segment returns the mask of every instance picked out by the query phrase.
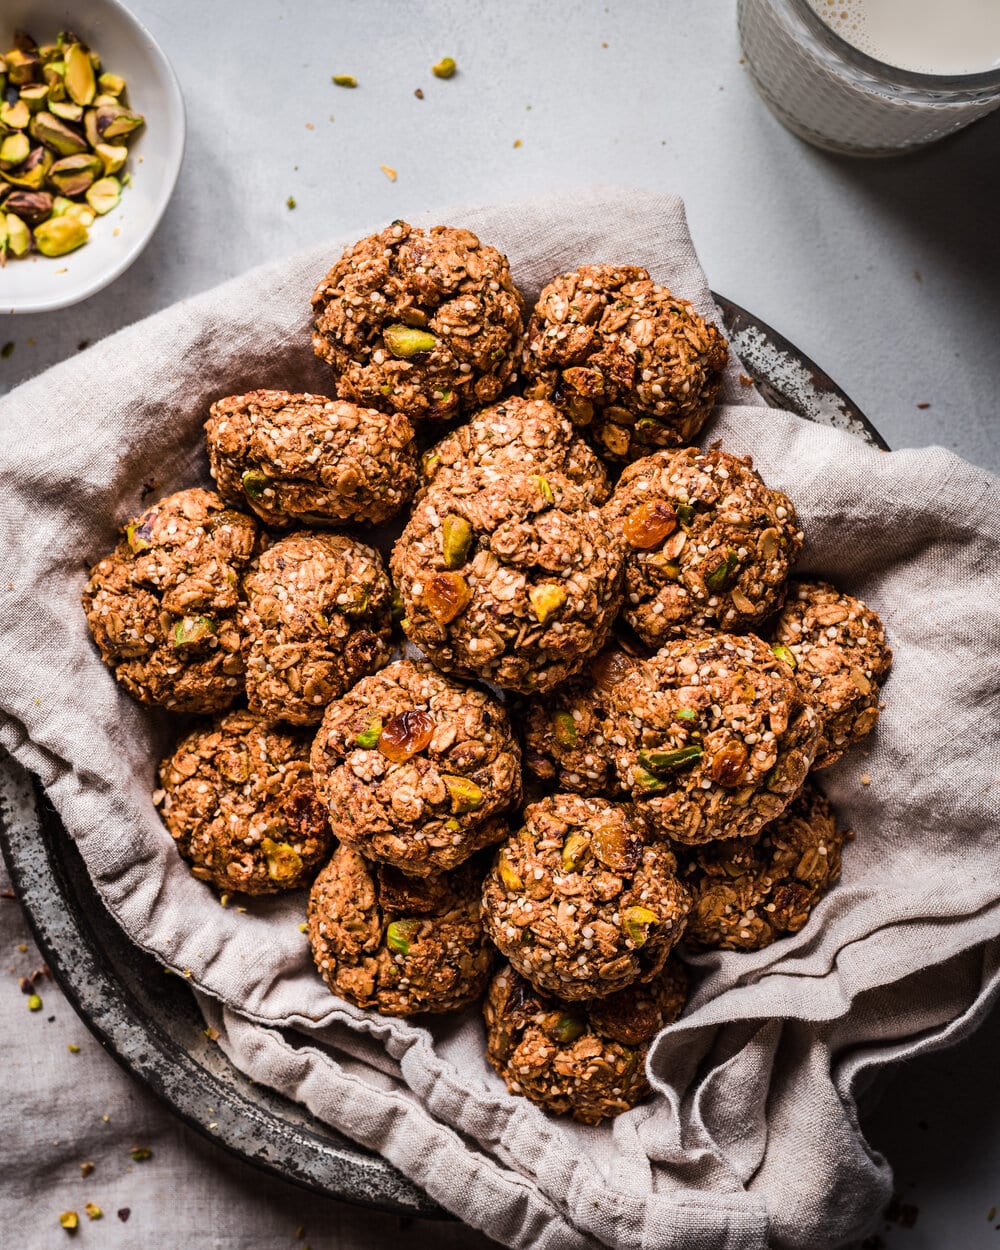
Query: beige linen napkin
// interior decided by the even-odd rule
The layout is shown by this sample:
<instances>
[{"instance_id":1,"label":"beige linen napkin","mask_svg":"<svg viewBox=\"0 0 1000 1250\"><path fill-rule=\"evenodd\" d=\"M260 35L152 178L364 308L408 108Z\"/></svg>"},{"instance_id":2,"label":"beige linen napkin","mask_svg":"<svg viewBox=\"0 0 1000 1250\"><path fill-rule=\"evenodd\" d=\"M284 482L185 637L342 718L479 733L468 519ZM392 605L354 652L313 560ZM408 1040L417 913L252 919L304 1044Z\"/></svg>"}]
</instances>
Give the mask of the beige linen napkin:
<instances>
[{"instance_id":1,"label":"beige linen napkin","mask_svg":"<svg viewBox=\"0 0 1000 1250\"><path fill-rule=\"evenodd\" d=\"M982 1017L1000 985L1000 861L997 814L1000 500L995 479L939 449L881 454L844 434L762 407L743 406L735 361L705 439L752 456L766 480L794 496L808 536L802 564L867 599L884 617L896 656L875 738L821 777L855 839L845 850L843 883L822 902L803 931L753 955L706 953L689 1013L660 1037L649 1056L656 1097L602 1128L555 1121L507 1092L485 1063L478 1014L426 1023L380 1018L332 998L312 968L300 923L305 896L251 900L245 913L221 909L211 892L187 873L151 804L155 764L178 728L171 718L136 705L117 687L90 644L78 600L87 566L113 544L115 527L155 495L208 479L200 429L211 399L255 385L324 390L325 372L312 358L307 330L309 292L348 238L231 281L113 336L0 401L0 744L40 775L112 912L137 943L190 974L206 1015L236 1065L386 1156L456 1214L510 1246L762 1250L766 1245L826 1248L862 1231L891 1188L887 1164L868 1150L857 1126L856 1098L882 1065L960 1037ZM639 262L711 315L712 304L677 198L612 189L432 215L471 228L506 251L529 298L550 276L583 261Z\"/></svg>"}]
</instances>

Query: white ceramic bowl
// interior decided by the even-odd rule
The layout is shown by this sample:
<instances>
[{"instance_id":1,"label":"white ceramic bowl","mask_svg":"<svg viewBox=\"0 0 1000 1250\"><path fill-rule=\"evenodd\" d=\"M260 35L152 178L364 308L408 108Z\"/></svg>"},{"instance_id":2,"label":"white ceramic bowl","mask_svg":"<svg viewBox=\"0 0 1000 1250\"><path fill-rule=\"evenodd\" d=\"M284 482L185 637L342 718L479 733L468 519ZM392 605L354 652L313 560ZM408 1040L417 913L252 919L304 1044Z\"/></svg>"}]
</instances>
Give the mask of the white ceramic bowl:
<instances>
[{"instance_id":1,"label":"white ceramic bowl","mask_svg":"<svg viewBox=\"0 0 1000 1250\"><path fill-rule=\"evenodd\" d=\"M23 28L41 44L53 42L59 30L69 28L101 55L103 68L126 79L129 105L147 120L131 144L127 170L131 172L132 184L124 188L118 207L94 222L88 243L70 254L52 259L33 252L21 259L10 258L0 272L0 313L36 313L73 305L108 285L131 265L151 238L172 194L181 165L185 138L185 119L181 93L171 66L147 30L118 0L87 0L71 4L58 0L4 0L0 8L0 52L11 47L14 29Z\"/></svg>"}]
</instances>

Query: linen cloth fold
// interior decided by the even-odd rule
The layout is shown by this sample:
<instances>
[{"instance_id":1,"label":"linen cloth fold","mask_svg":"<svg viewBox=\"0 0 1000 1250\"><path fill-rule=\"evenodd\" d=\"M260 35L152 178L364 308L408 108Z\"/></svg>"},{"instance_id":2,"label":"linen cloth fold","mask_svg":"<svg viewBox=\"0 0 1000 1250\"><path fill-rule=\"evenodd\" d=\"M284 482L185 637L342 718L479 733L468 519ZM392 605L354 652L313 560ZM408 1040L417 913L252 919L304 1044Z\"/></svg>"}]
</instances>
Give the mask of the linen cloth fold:
<instances>
[{"instance_id":1,"label":"linen cloth fold","mask_svg":"<svg viewBox=\"0 0 1000 1250\"><path fill-rule=\"evenodd\" d=\"M210 889L190 876L151 804L156 765L178 731L177 721L134 703L115 683L91 646L78 600L88 566L113 545L116 527L152 498L208 479L200 428L213 398L261 385L324 392L329 376L311 354L308 297L316 281L353 236L259 269L121 331L0 400L0 744L41 777L113 915L138 944L190 975L206 1017L235 1064L388 1158L459 1216L510 1247L723 1250L834 1246L864 1231L892 1188L887 1164L867 1147L858 1128L857 1099L884 1065L957 1039L976 1026L1000 991L1000 823L998 816L1000 664L999 481L939 449L881 454L846 434L752 403L733 360L705 439L752 458L765 480L794 497L807 535L801 566L868 600L883 617L896 656L877 733L818 779L856 839L845 847L843 877L800 933L753 954L709 953L695 958L696 988L686 1015L657 1038L649 1057L654 1097L601 1128L557 1121L507 1091L486 1064L479 1014L419 1022L381 1018L333 998L313 969L303 933L304 895L248 901L245 913L221 909ZM629 190L599 189L493 207L454 209L414 220L463 224L506 252L526 298L552 276L585 261L641 263L707 315L716 315L678 199Z\"/></svg>"}]
</instances>

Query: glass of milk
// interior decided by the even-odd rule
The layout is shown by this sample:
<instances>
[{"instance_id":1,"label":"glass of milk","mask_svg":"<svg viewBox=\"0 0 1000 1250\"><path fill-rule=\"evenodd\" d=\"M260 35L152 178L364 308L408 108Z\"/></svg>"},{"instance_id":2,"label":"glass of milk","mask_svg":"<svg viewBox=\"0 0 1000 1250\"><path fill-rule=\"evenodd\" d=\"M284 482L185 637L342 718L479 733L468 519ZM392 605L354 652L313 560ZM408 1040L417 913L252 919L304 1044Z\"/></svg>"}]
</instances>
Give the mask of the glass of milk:
<instances>
[{"instance_id":1,"label":"glass of milk","mask_svg":"<svg viewBox=\"0 0 1000 1250\"><path fill-rule=\"evenodd\" d=\"M858 155L890 155L925 145L957 130L1000 106L1000 0L738 0L738 22L745 60L758 91L781 122L805 140L834 151Z\"/></svg>"}]
</instances>

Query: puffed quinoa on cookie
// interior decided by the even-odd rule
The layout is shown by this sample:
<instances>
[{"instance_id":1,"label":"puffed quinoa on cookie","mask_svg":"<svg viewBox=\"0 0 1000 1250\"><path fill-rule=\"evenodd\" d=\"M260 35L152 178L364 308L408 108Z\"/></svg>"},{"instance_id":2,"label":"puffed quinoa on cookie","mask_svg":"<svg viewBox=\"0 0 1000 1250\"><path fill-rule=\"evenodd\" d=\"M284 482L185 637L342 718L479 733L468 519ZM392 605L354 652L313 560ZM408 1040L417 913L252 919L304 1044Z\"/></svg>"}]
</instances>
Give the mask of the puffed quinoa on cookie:
<instances>
[{"instance_id":1,"label":"puffed quinoa on cookie","mask_svg":"<svg viewBox=\"0 0 1000 1250\"><path fill-rule=\"evenodd\" d=\"M749 460L715 449L703 451L691 446L682 450L657 452L627 467L603 513L610 528L621 537L626 551L624 618L646 644L655 648L671 638L706 630L741 632L758 627L783 601L789 571L801 548L803 537L792 502L782 492L768 488L754 471Z\"/></svg>"},{"instance_id":2,"label":"puffed quinoa on cookie","mask_svg":"<svg viewBox=\"0 0 1000 1250\"><path fill-rule=\"evenodd\" d=\"M273 721L283 720L300 725L318 724L326 705L368 674L383 666L391 655L391 612L392 588L378 551L345 535L303 531L278 540L263 551L244 580L245 606L242 617L247 696L250 709Z\"/></svg>"},{"instance_id":3,"label":"puffed quinoa on cookie","mask_svg":"<svg viewBox=\"0 0 1000 1250\"><path fill-rule=\"evenodd\" d=\"M391 863L410 874L424 876L454 868L480 848L503 839L509 830L501 815L519 802L521 790L520 753L505 709L491 694L448 680L429 665L401 660L366 678L328 706L312 749L312 767L318 793L327 805L335 834L370 858Z\"/></svg>"},{"instance_id":4,"label":"puffed quinoa on cookie","mask_svg":"<svg viewBox=\"0 0 1000 1250\"><path fill-rule=\"evenodd\" d=\"M803 928L816 902L839 879L843 833L837 829L834 812L822 794L808 782L795 801L755 839L732 839L702 846L694 854L681 876L693 896L684 942L694 947L734 950L756 950L787 934Z\"/></svg>"},{"instance_id":5,"label":"puffed quinoa on cookie","mask_svg":"<svg viewBox=\"0 0 1000 1250\"><path fill-rule=\"evenodd\" d=\"M517 473L478 468L429 493L414 508L409 523L392 551L391 570L404 604L403 630L443 671L480 678L522 693L548 690L575 673L603 646L621 601L622 547L606 530L599 513L575 484L558 474Z\"/></svg>"},{"instance_id":6,"label":"puffed quinoa on cookie","mask_svg":"<svg viewBox=\"0 0 1000 1250\"><path fill-rule=\"evenodd\" d=\"M380 233L364 238L349 248L318 285L313 296L315 354L332 366L337 394L358 403L405 414L411 421L449 419L493 403L515 379L523 333L523 300L513 282L506 258L467 230L439 225L426 232L398 220Z\"/></svg>"},{"instance_id":7,"label":"puffed quinoa on cookie","mask_svg":"<svg viewBox=\"0 0 1000 1250\"><path fill-rule=\"evenodd\" d=\"M815 754L821 726L811 698L799 688L788 665L757 637L724 634L701 639L684 639L667 643L655 656L634 666L609 692L609 712L606 731L621 782L652 831L680 843L699 844L722 838L751 837L779 815L801 788Z\"/></svg>"},{"instance_id":8,"label":"puffed quinoa on cookie","mask_svg":"<svg viewBox=\"0 0 1000 1250\"><path fill-rule=\"evenodd\" d=\"M792 664L799 684L814 697L823 730L814 767L822 769L836 762L850 745L864 738L874 729L879 715L880 688L888 674L893 657L879 616L861 601L839 591L825 582L792 582L785 605L778 616L773 631L776 653Z\"/></svg>"},{"instance_id":9,"label":"puffed quinoa on cookie","mask_svg":"<svg viewBox=\"0 0 1000 1250\"><path fill-rule=\"evenodd\" d=\"M682 933L691 899L676 877L677 861L665 842L650 839L642 825L624 806L571 794L558 794L529 805L523 813L524 826L502 845L483 886L483 921L487 934L514 967L537 988L572 1000L602 997L657 975Z\"/></svg>"},{"instance_id":10,"label":"puffed quinoa on cookie","mask_svg":"<svg viewBox=\"0 0 1000 1250\"><path fill-rule=\"evenodd\" d=\"M659 447L678 447L694 440L712 409L728 357L726 342L717 328L700 317L691 304L651 280L647 271L636 266L584 265L551 281L542 291L530 319L522 362L526 397L550 400L576 424L586 427L598 451L614 460L631 461Z\"/></svg>"},{"instance_id":11,"label":"puffed quinoa on cookie","mask_svg":"<svg viewBox=\"0 0 1000 1250\"><path fill-rule=\"evenodd\" d=\"M259 530L254 520L227 507L216 493L195 488L167 496L125 525L116 549L92 568L82 598L88 625L103 660L128 692L143 703L160 705L176 712L213 712L227 708L244 688L238 604L240 577L255 553Z\"/></svg>"},{"instance_id":12,"label":"puffed quinoa on cookie","mask_svg":"<svg viewBox=\"0 0 1000 1250\"><path fill-rule=\"evenodd\" d=\"M401 413L386 413L318 395L272 390L258 390L214 402L206 426L207 446L212 476L224 498L253 510L268 526L336 525L351 522L379 523L395 515L413 494L417 480L414 429Z\"/></svg>"},{"instance_id":13,"label":"puffed quinoa on cookie","mask_svg":"<svg viewBox=\"0 0 1000 1250\"><path fill-rule=\"evenodd\" d=\"M471 468L491 469L500 473L527 471L527 466L539 473L557 472L580 488L593 503L602 504L610 493L607 473L601 461L568 420L546 401L509 397L499 403L478 413L467 423L454 429L421 457L422 491L430 487L448 487Z\"/></svg>"},{"instance_id":14,"label":"puffed quinoa on cookie","mask_svg":"<svg viewBox=\"0 0 1000 1250\"><path fill-rule=\"evenodd\" d=\"M493 979L484 1004L488 1060L514 1094L521 1095L555 1114L568 1114L581 1123L594 1124L632 1108L650 1092L645 1072L646 1053L656 1035L681 1015L687 996L687 977L682 964L672 957L653 981L632 986L597 1001L572 1003L538 992L510 966L502 967Z\"/></svg>"},{"instance_id":15,"label":"puffed quinoa on cookie","mask_svg":"<svg viewBox=\"0 0 1000 1250\"><path fill-rule=\"evenodd\" d=\"M561 790L590 796L614 798L621 792L605 733L607 710L607 690L620 680L636 660L618 647L610 647L596 656L582 673L543 695L532 695L524 710L524 765L527 773L541 783Z\"/></svg>"},{"instance_id":16,"label":"puffed quinoa on cookie","mask_svg":"<svg viewBox=\"0 0 1000 1250\"><path fill-rule=\"evenodd\" d=\"M210 727L193 730L160 766L160 789L154 796L162 817L181 854L192 863L192 875L223 890L262 895L297 888L308 883L332 849L333 841L324 807L316 797L310 773L308 739L293 732L277 730L247 711L238 710L216 719Z\"/></svg>"},{"instance_id":17,"label":"puffed quinoa on cookie","mask_svg":"<svg viewBox=\"0 0 1000 1250\"><path fill-rule=\"evenodd\" d=\"M409 877L391 866L371 864L349 846L340 846L312 886L308 910L308 934L316 967L333 993L358 1005L390 1015L458 1011L481 995L488 978L493 957L480 925L479 874L471 863L452 872L423 879Z\"/></svg>"}]
</instances>

